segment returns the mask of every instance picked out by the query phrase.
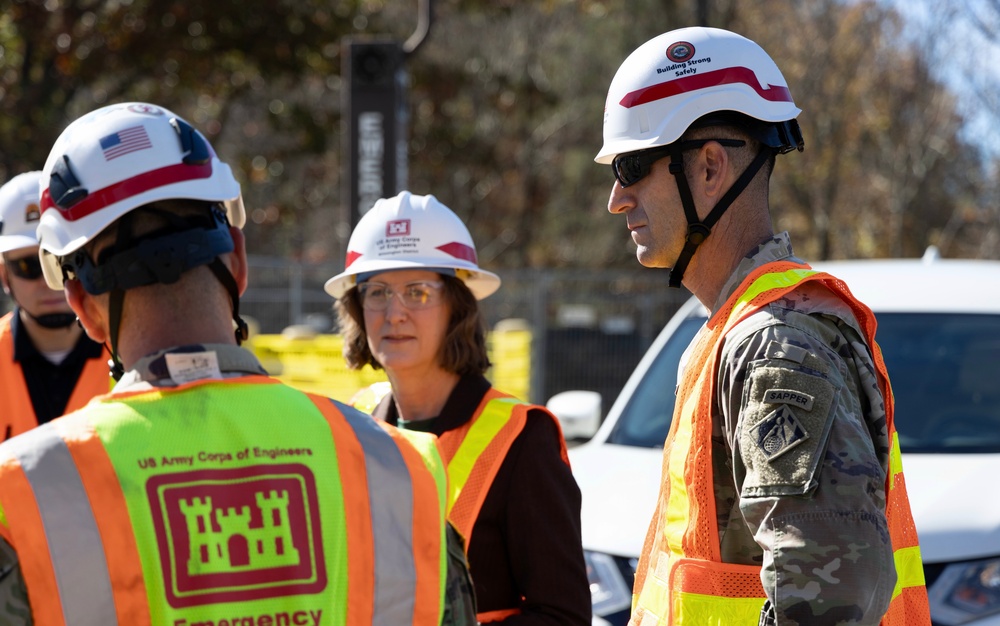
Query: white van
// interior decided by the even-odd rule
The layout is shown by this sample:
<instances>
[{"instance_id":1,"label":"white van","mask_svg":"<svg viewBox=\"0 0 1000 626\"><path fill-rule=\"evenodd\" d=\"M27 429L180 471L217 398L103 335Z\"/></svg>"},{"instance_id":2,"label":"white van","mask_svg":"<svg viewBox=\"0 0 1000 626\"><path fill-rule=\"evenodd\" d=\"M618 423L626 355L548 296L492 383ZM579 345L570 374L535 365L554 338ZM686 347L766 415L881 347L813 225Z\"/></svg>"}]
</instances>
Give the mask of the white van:
<instances>
[{"instance_id":1,"label":"white van","mask_svg":"<svg viewBox=\"0 0 1000 626\"><path fill-rule=\"evenodd\" d=\"M924 259L832 262L814 266L845 280L852 292L875 311L878 322L877 341L882 348L896 399L895 425L899 434L909 497L919 535L934 625L1000 626L1000 407L1000 262L941 260L931 252ZM583 495L582 527L596 624L627 624L634 570L658 495L663 444L672 416L679 358L707 316L704 308L693 298L672 318L642 359L591 440L570 450L571 464ZM566 400L588 401L586 393L552 398L551 407L564 419L567 432L588 435L585 425L599 421L599 402L566 408Z\"/></svg>"}]
</instances>

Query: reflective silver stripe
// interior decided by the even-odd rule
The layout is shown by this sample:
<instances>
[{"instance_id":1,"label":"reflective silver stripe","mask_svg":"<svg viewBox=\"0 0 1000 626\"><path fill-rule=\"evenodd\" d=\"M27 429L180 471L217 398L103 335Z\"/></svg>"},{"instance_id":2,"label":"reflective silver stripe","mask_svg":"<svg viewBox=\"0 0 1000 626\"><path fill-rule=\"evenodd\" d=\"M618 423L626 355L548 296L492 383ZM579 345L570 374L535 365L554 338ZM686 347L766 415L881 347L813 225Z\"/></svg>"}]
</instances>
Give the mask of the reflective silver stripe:
<instances>
[{"instance_id":1,"label":"reflective silver stripe","mask_svg":"<svg viewBox=\"0 0 1000 626\"><path fill-rule=\"evenodd\" d=\"M406 624L412 622L415 606L416 582L413 541L413 494L409 471L395 441L371 417L343 404L331 400L344 416L361 444L365 454L368 490L371 512L375 558L374 624Z\"/></svg>"},{"instance_id":2,"label":"reflective silver stripe","mask_svg":"<svg viewBox=\"0 0 1000 626\"><path fill-rule=\"evenodd\" d=\"M18 460L29 482L39 510L60 597L66 626L117 625L117 619L106 558L95 518L78 470L67 446L51 424L46 424L6 443L10 455Z\"/></svg>"}]
</instances>

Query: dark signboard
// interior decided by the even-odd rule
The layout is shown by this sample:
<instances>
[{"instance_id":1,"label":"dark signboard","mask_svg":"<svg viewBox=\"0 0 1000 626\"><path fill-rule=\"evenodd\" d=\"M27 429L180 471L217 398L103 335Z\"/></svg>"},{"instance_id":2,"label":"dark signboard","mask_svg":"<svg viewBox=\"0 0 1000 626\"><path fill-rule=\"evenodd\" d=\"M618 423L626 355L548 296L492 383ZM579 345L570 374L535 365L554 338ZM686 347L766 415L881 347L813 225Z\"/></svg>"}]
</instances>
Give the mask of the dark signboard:
<instances>
[{"instance_id":1,"label":"dark signboard","mask_svg":"<svg viewBox=\"0 0 1000 626\"><path fill-rule=\"evenodd\" d=\"M347 39L344 43L343 65L344 101L345 145L343 149L345 181L343 196L352 229L359 219L379 198L392 196L407 187L407 137L408 117L406 97L408 80L404 67L405 56L401 43L386 39Z\"/></svg>"}]
</instances>

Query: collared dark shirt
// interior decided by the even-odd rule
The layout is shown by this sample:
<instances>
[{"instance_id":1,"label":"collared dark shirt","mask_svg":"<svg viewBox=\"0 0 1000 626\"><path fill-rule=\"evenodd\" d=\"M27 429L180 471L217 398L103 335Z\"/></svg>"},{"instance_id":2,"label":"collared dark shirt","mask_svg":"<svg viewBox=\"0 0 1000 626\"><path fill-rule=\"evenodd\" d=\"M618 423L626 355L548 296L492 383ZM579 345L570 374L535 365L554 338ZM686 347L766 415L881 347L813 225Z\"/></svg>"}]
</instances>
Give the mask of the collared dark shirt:
<instances>
[{"instance_id":1,"label":"collared dark shirt","mask_svg":"<svg viewBox=\"0 0 1000 626\"><path fill-rule=\"evenodd\" d=\"M560 457L560 434L552 418L538 410L529 411L525 427L511 446L490 488L474 525L468 557L480 613L516 608L522 612L502 621L511 626L591 624L591 599L582 548L580 524L581 494L570 469ZM399 427L440 435L463 425L471 419L492 384L479 374L461 377L437 418L400 423L391 393L380 404L372 415Z\"/></svg>"},{"instance_id":2,"label":"collared dark shirt","mask_svg":"<svg viewBox=\"0 0 1000 626\"><path fill-rule=\"evenodd\" d=\"M20 320L19 311L16 311L11 320L11 330L14 340L14 360L20 363L30 398L39 424L48 422L63 414L87 360L101 357L104 348L82 333L72 350L60 364L54 364L38 351Z\"/></svg>"}]
</instances>

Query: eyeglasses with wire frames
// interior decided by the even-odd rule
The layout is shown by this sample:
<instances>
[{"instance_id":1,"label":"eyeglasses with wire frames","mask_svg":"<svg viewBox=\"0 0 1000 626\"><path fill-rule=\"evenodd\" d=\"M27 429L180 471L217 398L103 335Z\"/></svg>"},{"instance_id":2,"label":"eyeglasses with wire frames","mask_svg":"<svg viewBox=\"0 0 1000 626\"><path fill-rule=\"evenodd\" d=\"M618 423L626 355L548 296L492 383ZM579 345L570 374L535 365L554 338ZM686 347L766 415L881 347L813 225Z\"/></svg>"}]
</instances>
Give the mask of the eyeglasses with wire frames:
<instances>
[{"instance_id":1,"label":"eyeglasses with wire frames","mask_svg":"<svg viewBox=\"0 0 1000 626\"><path fill-rule=\"evenodd\" d=\"M669 155L671 150L671 145L666 145L625 153L617 156L613 159L612 166L616 179L623 188L627 187L636 183L646 176L655 162ZM747 144L742 140L714 138L690 140L682 140L679 144L682 151L698 149L710 142L714 141L726 147L741 147Z\"/></svg>"},{"instance_id":2,"label":"eyeglasses with wire frames","mask_svg":"<svg viewBox=\"0 0 1000 626\"><path fill-rule=\"evenodd\" d=\"M4 256L4 263L10 273L24 280L36 280L44 275L39 259L37 255L33 255L17 259L11 259Z\"/></svg>"},{"instance_id":3,"label":"eyeglasses with wire frames","mask_svg":"<svg viewBox=\"0 0 1000 626\"><path fill-rule=\"evenodd\" d=\"M404 307L411 310L420 310L434 307L441 303L441 296L444 285L443 281L428 280L430 281L418 281L407 283L397 290L383 283L367 281L358 286L358 294L363 308L370 311L383 311L387 309L393 296L396 296Z\"/></svg>"}]
</instances>

